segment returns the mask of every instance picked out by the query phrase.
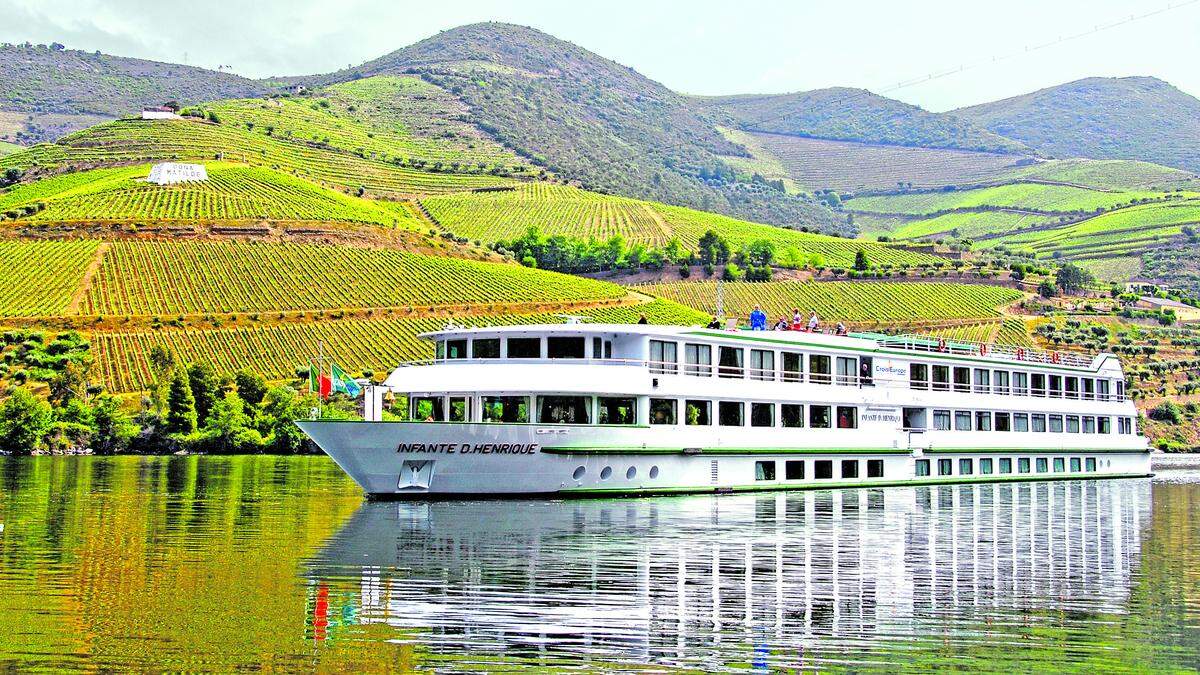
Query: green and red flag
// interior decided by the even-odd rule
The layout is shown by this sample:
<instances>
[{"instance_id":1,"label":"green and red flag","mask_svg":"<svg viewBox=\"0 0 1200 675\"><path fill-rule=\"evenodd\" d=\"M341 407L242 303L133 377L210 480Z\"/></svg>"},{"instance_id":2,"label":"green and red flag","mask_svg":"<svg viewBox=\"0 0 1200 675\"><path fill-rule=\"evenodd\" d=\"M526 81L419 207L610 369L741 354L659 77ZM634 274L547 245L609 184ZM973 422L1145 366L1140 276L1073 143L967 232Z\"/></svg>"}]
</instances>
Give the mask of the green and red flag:
<instances>
[{"instance_id":1,"label":"green and red flag","mask_svg":"<svg viewBox=\"0 0 1200 675\"><path fill-rule=\"evenodd\" d=\"M309 376L309 381L310 391L317 394L320 398L325 399L329 397L333 389L332 382L329 376L324 373L322 368L315 363L310 363Z\"/></svg>"}]
</instances>

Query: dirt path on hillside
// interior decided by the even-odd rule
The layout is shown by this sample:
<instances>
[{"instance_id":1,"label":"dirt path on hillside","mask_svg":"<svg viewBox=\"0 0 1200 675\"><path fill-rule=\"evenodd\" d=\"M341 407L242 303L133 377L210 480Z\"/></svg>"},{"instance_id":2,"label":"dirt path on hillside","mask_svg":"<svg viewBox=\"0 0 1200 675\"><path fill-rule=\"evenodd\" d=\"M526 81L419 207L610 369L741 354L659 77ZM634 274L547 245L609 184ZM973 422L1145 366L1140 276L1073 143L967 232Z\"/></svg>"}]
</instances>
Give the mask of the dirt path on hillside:
<instances>
[{"instance_id":1,"label":"dirt path on hillside","mask_svg":"<svg viewBox=\"0 0 1200 675\"><path fill-rule=\"evenodd\" d=\"M79 286L72 295L65 312L66 315L77 315L86 297L94 278L99 271L110 244L102 241L97 247L93 256L81 279Z\"/></svg>"}]
</instances>

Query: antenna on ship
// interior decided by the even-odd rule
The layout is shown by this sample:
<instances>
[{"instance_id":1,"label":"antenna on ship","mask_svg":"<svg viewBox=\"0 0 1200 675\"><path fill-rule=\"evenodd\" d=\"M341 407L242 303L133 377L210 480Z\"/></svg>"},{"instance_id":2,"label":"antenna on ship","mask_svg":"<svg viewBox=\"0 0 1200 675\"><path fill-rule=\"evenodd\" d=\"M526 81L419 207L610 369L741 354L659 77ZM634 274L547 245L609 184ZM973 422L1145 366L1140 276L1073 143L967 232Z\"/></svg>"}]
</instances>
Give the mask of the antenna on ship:
<instances>
[{"instance_id":1,"label":"antenna on ship","mask_svg":"<svg viewBox=\"0 0 1200 675\"><path fill-rule=\"evenodd\" d=\"M719 276L717 280L716 297L716 318L723 324L725 319L723 307L723 280Z\"/></svg>"}]
</instances>

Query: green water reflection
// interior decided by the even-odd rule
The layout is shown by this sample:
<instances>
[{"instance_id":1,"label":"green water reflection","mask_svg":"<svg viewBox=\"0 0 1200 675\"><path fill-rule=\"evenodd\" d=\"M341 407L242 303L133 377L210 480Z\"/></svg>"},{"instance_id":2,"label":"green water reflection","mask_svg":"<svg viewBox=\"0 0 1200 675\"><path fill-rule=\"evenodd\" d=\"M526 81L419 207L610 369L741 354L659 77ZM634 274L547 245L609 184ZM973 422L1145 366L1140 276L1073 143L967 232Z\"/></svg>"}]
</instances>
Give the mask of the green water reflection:
<instances>
[{"instance_id":1,"label":"green water reflection","mask_svg":"<svg viewBox=\"0 0 1200 675\"><path fill-rule=\"evenodd\" d=\"M1188 670L1200 663L1200 476L1176 474L1145 480L586 501L447 502L424 504L369 504L332 463L322 457L0 458L0 668L226 670L245 668L397 670L550 667L726 669L959 667L977 669Z\"/></svg>"}]
</instances>

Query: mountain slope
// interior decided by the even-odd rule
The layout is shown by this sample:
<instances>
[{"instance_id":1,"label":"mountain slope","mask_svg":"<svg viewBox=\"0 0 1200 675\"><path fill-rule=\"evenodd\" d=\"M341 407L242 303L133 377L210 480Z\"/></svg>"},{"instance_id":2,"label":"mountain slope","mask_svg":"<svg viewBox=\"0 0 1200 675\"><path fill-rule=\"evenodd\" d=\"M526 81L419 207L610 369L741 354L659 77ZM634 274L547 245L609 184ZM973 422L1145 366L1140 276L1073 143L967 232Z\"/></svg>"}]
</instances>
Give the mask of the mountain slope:
<instances>
[{"instance_id":1,"label":"mountain slope","mask_svg":"<svg viewBox=\"0 0 1200 675\"><path fill-rule=\"evenodd\" d=\"M746 149L725 139L690 100L624 66L536 30L508 24L488 23L454 28L350 70L303 80L312 85L326 85L380 74L416 74L458 97L468 108L472 122L505 145L539 165L586 188L717 211L778 224L804 225L829 231L850 229L844 219L811 201L735 179L734 173L720 156L746 156Z\"/></svg>"},{"instance_id":2,"label":"mountain slope","mask_svg":"<svg viewBox=\"0 0 1200 675\"><path fill-rule=\"evenodd\" d=\"M140 107L175 100L181 103L192 103L214 99L255 95L265 89L264 84L235 75L188 66L64 49L59 46L27 45L0 45L0 111L24 113L27 118L19 128L0 128L0 137L28 144L52 139L62 134L88 126L98 121L136 112ZM82 116L81 120L56 125L54 115Z\"/></svg>"},{"instance_id":3,"label":"mountain slope","mask_svg":"<svg viewBox=\"0 0 1200 675\"><path fill-rule=\"evenodd\" d=\"M883 144L1023 154L1029 151L1023 144L976 126L973 122L952 115L935 113L861 89L829 88L804 92L775 95L745 95L695 98L699 105L728 120L732 126L752 131L829 139Z\"/></svg>"},{"instance_id":4,"label":"mountain slope","mask_svg":"<svg viewBox=\"0 0 1200 675\"><path fill-rule=\"evenodd\" d=\"M1061 157L1085 157L1101 159L1138 159L1200 172L1200 101L1167 83L1152 77L1123 78L1090 78L1040 90L1025 95L957 110L954 114L971 120L995 133L1019 140L1046 154Z\"/></svg>"}]
</instances>

